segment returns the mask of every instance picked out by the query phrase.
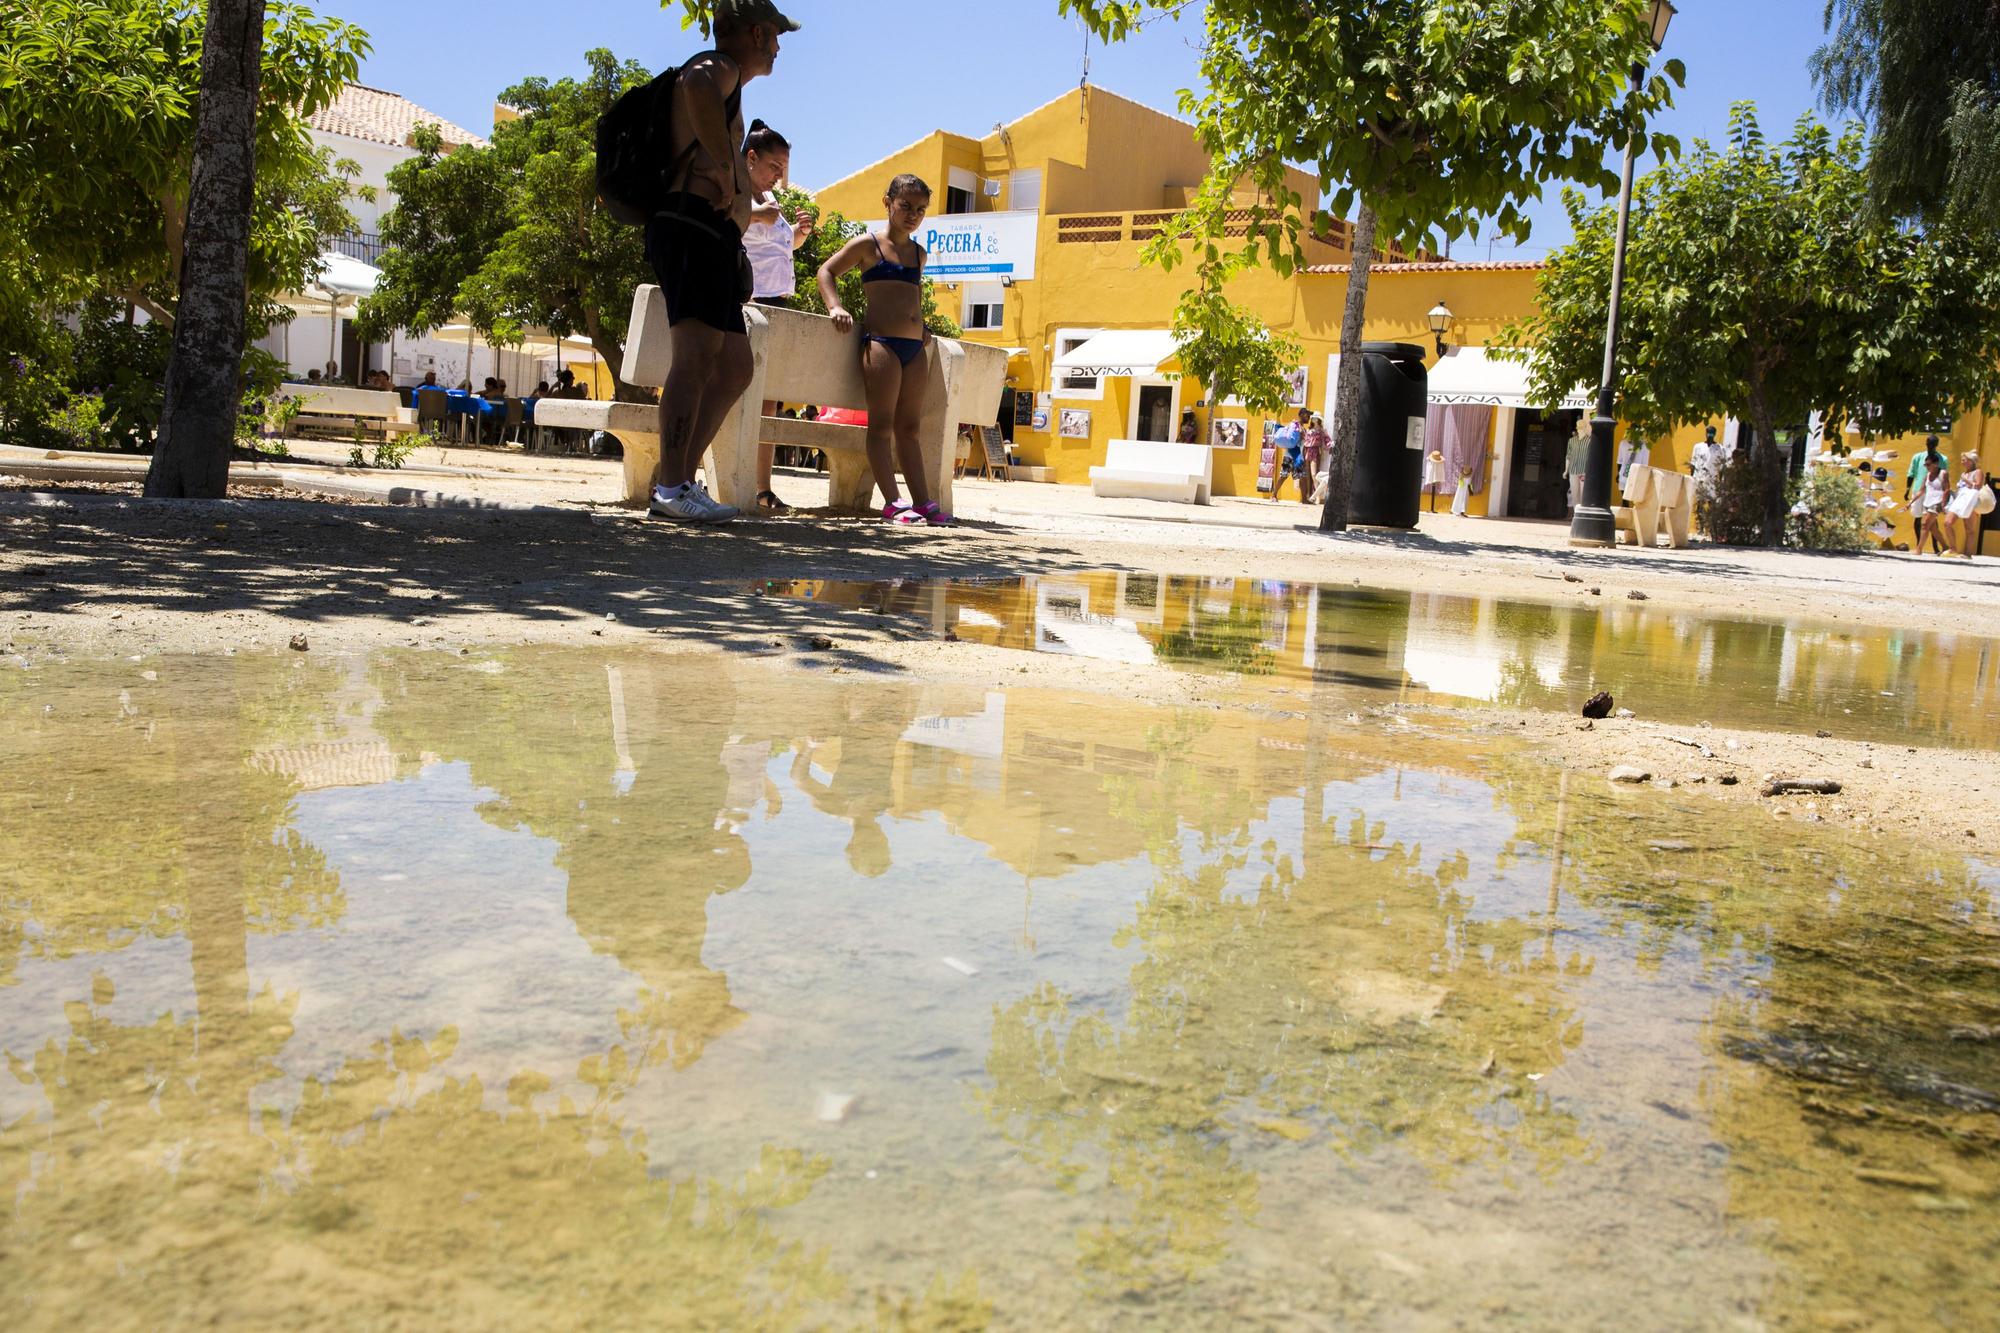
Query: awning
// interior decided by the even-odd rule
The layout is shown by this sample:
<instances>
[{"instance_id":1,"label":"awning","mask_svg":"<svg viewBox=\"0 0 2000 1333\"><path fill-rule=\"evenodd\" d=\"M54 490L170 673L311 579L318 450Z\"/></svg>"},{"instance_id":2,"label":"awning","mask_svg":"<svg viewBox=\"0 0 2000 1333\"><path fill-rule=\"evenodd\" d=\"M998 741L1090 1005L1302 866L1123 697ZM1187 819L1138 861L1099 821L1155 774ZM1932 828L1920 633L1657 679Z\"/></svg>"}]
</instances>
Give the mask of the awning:
<instances>
[{"instance_id":1,"label":"awning","mask_svg":"<svg viewBox=\"0 0 2000 1333\"><path fill-rule=\"evenodd\" d=\"M1115 330L1102 333L1085 341L1054 361L1053 371L1068 376L1114 377L1150 376L1160 373L1162 367L1177 359L1178 347L1173 335L1168 330Z\"/></svg>"},{"instance_id":2,"label":"awning","mask_svg":"<svg viewBox=\"0 0 2000 1333\"><path fill-rule=\"evenodd\" d=\"M1489 357L1486 348L1460 347L1451 349L1429 372L1428 391L1432 406L1478 405L1519 408L1540 408L1547 405L1531 398L1527 367L1525 363ZM1556 405L1561 410L1592 410L1595 395L1581 385Z\"/></svg>"}]
</instances>

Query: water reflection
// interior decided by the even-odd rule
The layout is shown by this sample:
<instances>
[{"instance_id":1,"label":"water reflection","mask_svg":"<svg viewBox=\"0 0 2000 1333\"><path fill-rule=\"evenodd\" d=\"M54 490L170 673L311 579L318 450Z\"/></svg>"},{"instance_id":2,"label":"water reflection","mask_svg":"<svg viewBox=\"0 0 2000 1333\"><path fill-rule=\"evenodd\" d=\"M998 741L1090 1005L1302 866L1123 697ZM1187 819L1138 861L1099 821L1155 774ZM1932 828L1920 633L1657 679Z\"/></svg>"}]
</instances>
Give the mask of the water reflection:
<instances>
[{"instance_id":1,"label":"water reflection","mask_svg":"<svg viewBox=\"0 0 2000 1333\"><path fill-rule=\"evenodd\" d=\"M1130 663L1160 662L1296 681L1355 686L1412 700L1469 701L1571 711L1601 688L1653 720L1809 730L1832 726L1843 736L1886 742L2000 747L2000 642L1969 636L1905 631L1859 632L1807 621L1749 621L1649 609L1624 601L1579 606L1267 581L1106 572L988 583L769 583L759 591L923 619L937 632L996 646Z\"/></svg>"},{"instance_id":2,"label":"water reflection","mask_svg":"<svg viewBox=\"0 0 2000 1333\"><path fill-rule=\"evenodd\" d=\"M2000 1130L1992 1041L2000 1021L2000 881L1946 854L1797 832L1562 782L1533 761L1390 722L1348 722L1349 686L1382 677L1424 635L1406 605L1393 642L1366 628L1368 597L1123 580L1117 597L1158 615L1148 639L1250 670L1311 648L1324 698L1280 711L1157 708L1053 692L855 683L759 663L527 649L468 659L410 652L333 663L158 661L0 674L0 988L0 1191L0 1308L48 1325L118 1305L137 1320L451 1317L736 1324L1070 1325L1152 1308L1180 1323L1229 1319L1573 1323L1615 1311L1668 1325L1861 1314L1884 1323L1976 1322L1995 1296ZM1009 634L999 591L950 592L961 626ZM1049 613L1085 625L1101 586L1084 579L1047 588Z\"/></svg>"}]
</instances>

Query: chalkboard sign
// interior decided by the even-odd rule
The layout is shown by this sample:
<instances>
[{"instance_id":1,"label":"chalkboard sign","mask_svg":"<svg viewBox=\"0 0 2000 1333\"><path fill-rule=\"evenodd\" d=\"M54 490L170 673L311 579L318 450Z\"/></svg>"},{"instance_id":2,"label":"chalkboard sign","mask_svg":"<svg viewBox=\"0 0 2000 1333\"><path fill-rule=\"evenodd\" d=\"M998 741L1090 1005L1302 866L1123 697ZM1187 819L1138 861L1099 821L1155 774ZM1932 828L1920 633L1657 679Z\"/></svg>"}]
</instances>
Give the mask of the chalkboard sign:
<instances>
[{"instance_id":1,"label":"chalkboard sign","mask_svg":"<svg viewBox=\"0 0 2000 1333\"><path fill-rule=\"evenodd\" d=\"M1007 443L1001 431L996 426L981 427L980 432L989 467L998 475L1005 475L1005 470L1009 464Z\"/></svg>"},{"instance_id":2,"label":"chalkboard sign","mask_svg":"<svg viewBox=\"0 0 2000 1333\"><path fill-rule=\"evenodd\" d=\"M1014 423L1017 427L1032 427L1034 412L1034 399L1032 394L1016 391L1013 395Z\"/></svg>"}]
</instances>

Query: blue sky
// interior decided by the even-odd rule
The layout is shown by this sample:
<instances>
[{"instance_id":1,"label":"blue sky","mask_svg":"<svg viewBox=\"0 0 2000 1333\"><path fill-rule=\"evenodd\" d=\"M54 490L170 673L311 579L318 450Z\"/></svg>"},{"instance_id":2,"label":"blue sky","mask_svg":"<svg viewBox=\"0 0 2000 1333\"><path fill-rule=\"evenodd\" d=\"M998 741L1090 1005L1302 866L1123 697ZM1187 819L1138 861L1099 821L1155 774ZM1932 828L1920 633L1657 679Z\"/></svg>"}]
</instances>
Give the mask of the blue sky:
<instances>
[{"instance_id":1,"label":"blue sky","mask_svg":"<svg viewBox=\"0 0 2000 1333\"><path fill-rule=\"evenodd\" d=\"M936 129L979 135L1077 86L1085 44L1078 25L1058 18L1055 0L937 0L929 4L866 5L853 0L791 0L782 7L806 27L787 39L775 76L750 86L746 111L779 127L795 144L793 176L808 188L835 180ZM481 133L489 127L495 94L521 77L579 74L584 51L600 45L657 69L698 49L697 39L652 0L316 0L316 7L368 30L375 50L365 63L361 81L403 94L448 119ZM1722 136L1732 101L1757 101L1765 127L1779 137L1815 101L1805 61L1820 41L1823 0L1683 0L1667 48L1688 66L1689 82L1665 128L1685 139ZM1197 22L1160 26L1119 47L1090 46L1092 82L1166 111L1177 111L1178 93L1198 78ZM1529 255L1565 240L1568 226L1552 196L1532 212L1538 224ZM1459 244L1456 257L1485 257L1488 246Z\"/></svg>"}]
</instances>

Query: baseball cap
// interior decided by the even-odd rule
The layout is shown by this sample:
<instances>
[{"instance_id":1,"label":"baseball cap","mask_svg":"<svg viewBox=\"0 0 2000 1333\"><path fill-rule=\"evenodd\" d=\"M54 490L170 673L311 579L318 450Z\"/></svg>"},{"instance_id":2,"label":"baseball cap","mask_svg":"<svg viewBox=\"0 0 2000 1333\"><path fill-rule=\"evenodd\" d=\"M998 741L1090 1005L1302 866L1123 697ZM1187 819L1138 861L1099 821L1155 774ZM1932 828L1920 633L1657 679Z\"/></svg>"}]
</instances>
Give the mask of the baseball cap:
<instances>
[{"instance_id":1,"label":"baseball cap","mask_svg":"<svg viewBox=\"0 0 2000 1333\"><path fill-rule=\"evenodd\" d=\"M718 22L732 18L747 24L769 24L784 32L797 32L802 25L781 13L771 0L714 0L713 19Z\"/></svg>"}]
</instances>

